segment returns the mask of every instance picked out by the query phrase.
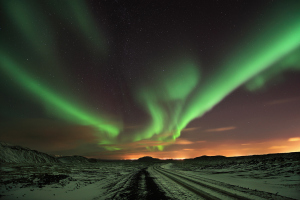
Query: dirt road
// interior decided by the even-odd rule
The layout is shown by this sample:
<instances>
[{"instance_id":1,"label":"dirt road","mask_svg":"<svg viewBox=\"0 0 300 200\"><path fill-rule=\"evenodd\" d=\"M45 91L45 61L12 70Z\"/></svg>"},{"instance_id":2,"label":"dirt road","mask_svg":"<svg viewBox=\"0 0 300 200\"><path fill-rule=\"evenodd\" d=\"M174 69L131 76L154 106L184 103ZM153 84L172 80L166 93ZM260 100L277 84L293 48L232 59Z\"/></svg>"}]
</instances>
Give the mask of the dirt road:
<instances>
[{"instance_id":1,"label":"dirt road","mask_svg":"<svg viewBox=\"0 0 300 200\"><path fill-rule=\"evenodd\" d=\"M267 192L261 191L240 187L222 182L202 177L198 175L194 175L188 174L183 171L163 168L159 165L155 165L150 167L142 169L136 173L129 175L121 180L108 190L107 194L98 199L205 199L209 200L228 199L248 200L253 199L257 200L268 199L281 200L290 198Z\"/></svg>"}]
</instances>

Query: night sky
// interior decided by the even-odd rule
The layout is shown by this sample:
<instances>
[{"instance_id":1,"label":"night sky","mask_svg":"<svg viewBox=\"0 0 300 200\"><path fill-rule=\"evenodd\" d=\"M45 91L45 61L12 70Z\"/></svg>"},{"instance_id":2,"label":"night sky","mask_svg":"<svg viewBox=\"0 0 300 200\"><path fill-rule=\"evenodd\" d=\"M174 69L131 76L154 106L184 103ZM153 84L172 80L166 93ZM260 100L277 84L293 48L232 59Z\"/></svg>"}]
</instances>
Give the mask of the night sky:
<instances>
[{"instance_id":1,"label":"night sky","mask_svg":"<svg viewBox=\"0 0 300 200\"><path fill-rule=\"evenodd\" d=\"M1 0L0 9L1 20L0 27L0 141L27 147L55 155L78 155L106 159L133 159L145 156L151 156L161 158L189 158L204 155L216 155L235 156L300 151L300 1L232 1L205 0L201 1L125 1L119 0L103 1L55 0L47 1L35 0Z\"/></svg>"}]
</instances>

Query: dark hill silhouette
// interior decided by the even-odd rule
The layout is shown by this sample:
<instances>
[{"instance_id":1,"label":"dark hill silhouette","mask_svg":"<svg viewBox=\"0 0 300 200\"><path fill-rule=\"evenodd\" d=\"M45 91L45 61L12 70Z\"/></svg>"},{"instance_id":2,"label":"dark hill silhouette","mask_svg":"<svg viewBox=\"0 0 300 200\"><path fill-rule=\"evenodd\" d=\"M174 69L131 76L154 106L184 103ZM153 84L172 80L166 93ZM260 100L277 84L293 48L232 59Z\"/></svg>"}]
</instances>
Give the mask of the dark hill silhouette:
<instances>
[{"instance_id":1,"label":"dark hill silhouette","mask_svg":"<svg viewBox=\"0 0 300 200\"><path fill-rule=\"evenodd\" d=\"M89 163L90 161L91 160L87 158L82 156L75 155L73 156L66 156L58 157L58 160L63 163Z\"/></svg>"},{"instance_id":2,"label":"dark hill silhouette","mask_svg":"<svg viewBox=\"0 0 300 200\"><path fill-rule=\"evenodd\" d=\"M149 156L144 156L146 157L142 157L137 160L138 161L147 162L160 161L158 158L153 158Z\"/></svg>"},{"instance_id":3,"label":"dark hill silhouette","mask_svg":"<svg viewBox=\"0 0 300 200\"><path fill-rule=\"evenodd\" d=\"M19 146L10 144L5 142L0 142L0 163L94 163L98 161L97 159L89 159L85 157L81 156L69 156L55 157L46 153L41 152L24 147Z\"/></svg>"},{"instance_id":4,"label":"dark hill silhouette","mask_svg":"<svg viewBox=\"0 0 300 200\"><path fill-rule=\"evenodd\" d=\"M202 155L204 156L197 157L192 160L219 160L224 159L227 157L219 155L215 156L210 156Z\"/></svg>"},{"instance_id":5,"label":"dark hill silhouette","mask_svg":"<svg viewBox=\"0 0 300 200\"><path fill-rule=\"evenodd\" d=\"M0 163L59 163L58 159L48 154L34 150L32 150L28 148L10 144L4 142L0 142Z\"/></svg>"}]
</instances>

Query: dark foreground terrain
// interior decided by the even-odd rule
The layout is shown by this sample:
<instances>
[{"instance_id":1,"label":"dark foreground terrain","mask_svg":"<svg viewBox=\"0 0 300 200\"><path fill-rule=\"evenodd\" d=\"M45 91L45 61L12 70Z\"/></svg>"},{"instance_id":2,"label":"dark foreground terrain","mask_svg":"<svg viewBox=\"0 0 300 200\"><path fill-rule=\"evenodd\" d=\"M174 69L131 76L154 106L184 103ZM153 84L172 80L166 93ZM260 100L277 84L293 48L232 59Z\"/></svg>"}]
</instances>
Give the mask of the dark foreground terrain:
<instances>
[{"instance_id":1,"label":"dark foreground terrain","mask_svg":"<svg viewBox=\"0 0 300 200\"><path fill-rule=\"evenodd\" d=\"M198 158L181 161L168 160L164 161L156 159L146 158L135 161L108 161L90 160L83 157L69 157L60 159L44 158L45 155L38 153L39 157L31 158L35 163L16 162L18 156L14 156L14 162L2 162L8 159L7 153L1 163L0 172L0 199L12 200L17 199L39 200L56 199L95 199L213 199L300 199L300 153L274 154L259 156L248 156L231 158L202 156ZM24 155L34 155L33 152L25 152ZM20 147L17 151L24 151Z\"/></svg>"}]
</instances>

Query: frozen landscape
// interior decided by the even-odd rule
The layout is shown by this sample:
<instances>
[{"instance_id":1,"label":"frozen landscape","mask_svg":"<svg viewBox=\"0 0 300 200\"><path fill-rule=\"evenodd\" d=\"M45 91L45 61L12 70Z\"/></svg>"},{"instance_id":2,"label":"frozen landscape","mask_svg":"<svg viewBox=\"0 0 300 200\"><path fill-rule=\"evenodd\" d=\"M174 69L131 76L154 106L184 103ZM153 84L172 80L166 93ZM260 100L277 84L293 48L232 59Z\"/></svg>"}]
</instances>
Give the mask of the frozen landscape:
<instances>
[{"instance_id":1,"label":"frozen landscape","mask_svg":"<svg viewBox=\"0 0 300 200\"><path fill-rule=\"evenodd\" d=\"M229 1L211 0L142 0L0 0L0 200L57 200L144 199L148 200L171 199L245 200L254 199L284 200L289 199L300 200L300 11L300 0L233 0Z\"/></svg>"},{"instance_id":2,"label":"frozen landscape","mask_svg":"<svg viewBox=\"0 0 300 200\"><path fill-rule=\"evenodd\" d=\"M268 155L238 157L206 156L184 160L161 160L145 157L135 161L107 161L85 158L80 156L56 157L43 153L18 146L1 143L1 199L26 199L31 200L46 199L154 199L300 199L300 172L299 168L300 160L300 152Z\"/></svg>"}]
</instances>

